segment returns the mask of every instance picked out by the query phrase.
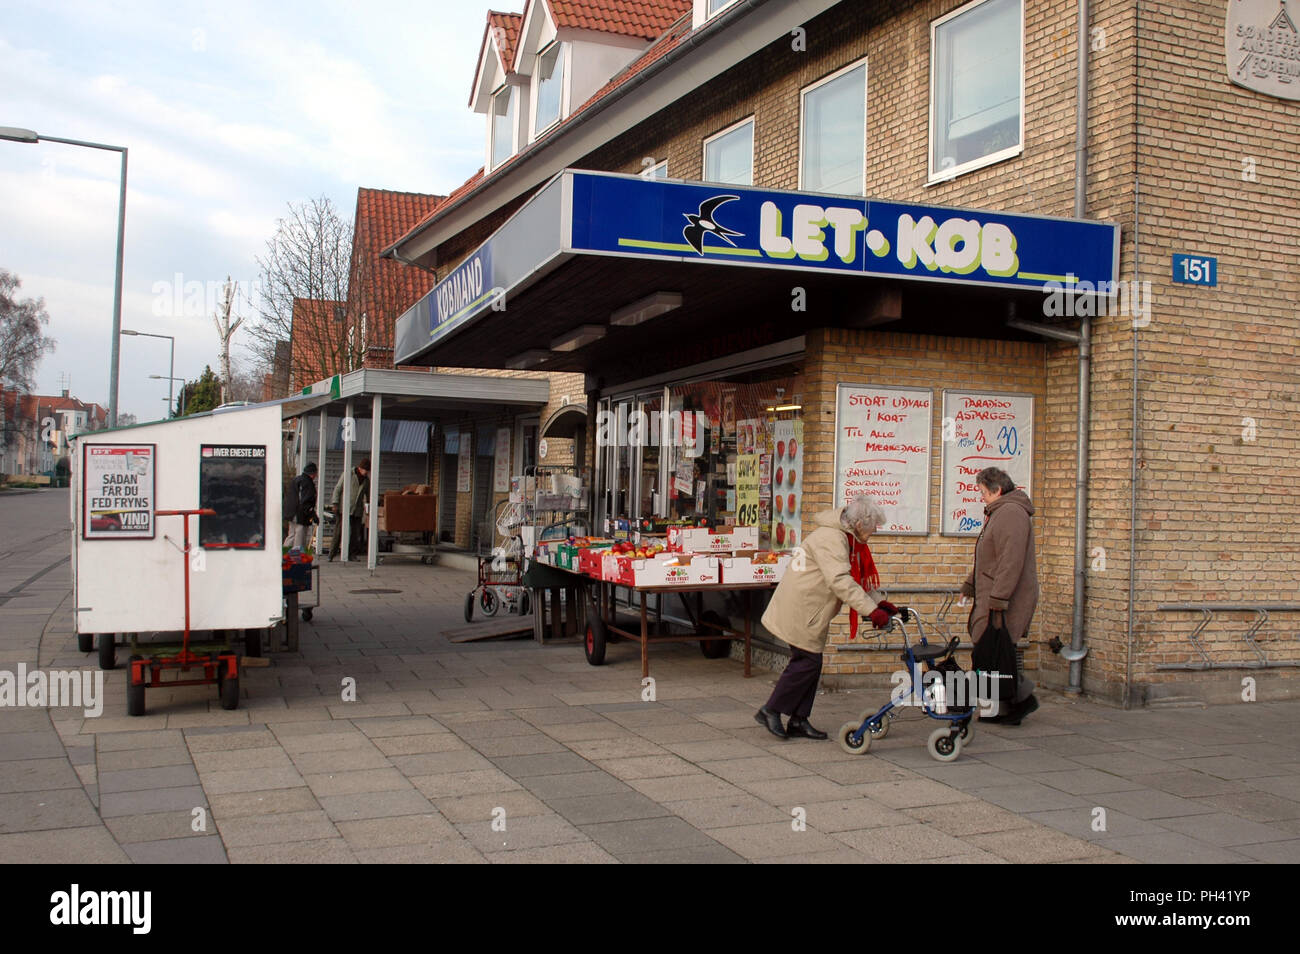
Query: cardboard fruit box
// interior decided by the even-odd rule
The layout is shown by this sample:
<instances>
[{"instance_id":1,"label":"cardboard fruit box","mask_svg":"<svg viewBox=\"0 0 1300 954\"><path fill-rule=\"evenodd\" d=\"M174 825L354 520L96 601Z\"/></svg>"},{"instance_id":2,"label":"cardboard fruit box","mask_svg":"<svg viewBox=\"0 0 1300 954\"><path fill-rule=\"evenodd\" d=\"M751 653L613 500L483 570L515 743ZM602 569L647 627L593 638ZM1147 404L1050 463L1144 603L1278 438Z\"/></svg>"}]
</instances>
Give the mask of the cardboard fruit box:
<instances>
[{"instance_id":1,"label":"cardboard fruit box","mask_svg":"<svg viewBox=\"0 0 1300 954\"><path fill-rule=\"evenodd\" d=\"M668 545L670 549L688 553L720 553L741 550L756 550L759 544L758 527L725 527L716 529L702 528L668 528Z\"/></svg>"},{"instance_id":2,"label":"cardboard fruit box","mask_svg":"<svg viewBox=\"0 0 1300 954\"><path fill-rule=\"evenodd\" d=\"M770 583L777 583L782 579L789 567L792 559L788 553L779 556L776 562L756 562L749 556L740 556L721 558L720 563L721 580L725 584Z\"/></svg>"},{"instance_id":3,"label":"cardboard fruit box","mask_svg":"<svg viewBox=\"0 0 1300 954\"><path fill-rule=\"evenodd\" d=\"M603 562L604 579L624 585L642 587L703 585L720 583L719 562L716 558L705 556L694 556L688 559L665 553L653 558L646 559L624 556L607 555Z\"/></svg>"},{"instance_id":4,"label":"cardboard fruit box","mask_svg":"<svg viewBox=\"0 0 1300 954\"><path fill-rule=\"evenodd\" d=\"M578 552L578 563L576 568L578 572L598 579L602 577L602 559L608 552L611 545L607 543L603 545L581 548Z\"/></svg>"}]
</instances>

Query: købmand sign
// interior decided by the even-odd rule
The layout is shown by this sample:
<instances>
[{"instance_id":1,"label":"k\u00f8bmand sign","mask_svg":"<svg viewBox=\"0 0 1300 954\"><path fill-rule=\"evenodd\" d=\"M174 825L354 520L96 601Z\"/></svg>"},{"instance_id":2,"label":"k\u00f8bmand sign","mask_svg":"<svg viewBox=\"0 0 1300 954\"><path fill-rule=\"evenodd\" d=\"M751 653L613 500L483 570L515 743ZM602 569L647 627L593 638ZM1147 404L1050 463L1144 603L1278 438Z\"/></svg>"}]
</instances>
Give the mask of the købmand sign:
<instances>
[{"instance_id":1,"label":"k\u00f8bmand sign","mask_svg":"<svg viewBox=\"0 0 1300 954\"><path fill-rule=\"evenodd\" d=\"M1229 78L1235 84L1268 95L1291 100L1300 100L1300 33L1295 22L1300 15L1300 3L1286 0L1229 0L1225 25L1225 53Z\"/></svg>"}]
</instances>

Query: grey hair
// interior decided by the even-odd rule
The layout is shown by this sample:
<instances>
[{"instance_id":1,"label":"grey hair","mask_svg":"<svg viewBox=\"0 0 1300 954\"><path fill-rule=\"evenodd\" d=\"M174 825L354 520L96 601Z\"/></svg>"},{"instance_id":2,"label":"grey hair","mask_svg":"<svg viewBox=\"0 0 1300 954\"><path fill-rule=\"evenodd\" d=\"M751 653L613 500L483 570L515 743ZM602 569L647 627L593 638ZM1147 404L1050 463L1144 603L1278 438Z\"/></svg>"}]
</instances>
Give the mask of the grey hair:
<instances>
[{"instance_id":1,"label":"grey hair","mask_svg":"<svg viewBox=\"0 0 1300 954\"><path fill-rule=\"evenodd\" d=\"M886 523L887 519L882 509L868 497L858 496L849 500L841 512L840 519L841 526L845 531L856 534L857 529L873 532Z\"/></svg>"}]
</instances>

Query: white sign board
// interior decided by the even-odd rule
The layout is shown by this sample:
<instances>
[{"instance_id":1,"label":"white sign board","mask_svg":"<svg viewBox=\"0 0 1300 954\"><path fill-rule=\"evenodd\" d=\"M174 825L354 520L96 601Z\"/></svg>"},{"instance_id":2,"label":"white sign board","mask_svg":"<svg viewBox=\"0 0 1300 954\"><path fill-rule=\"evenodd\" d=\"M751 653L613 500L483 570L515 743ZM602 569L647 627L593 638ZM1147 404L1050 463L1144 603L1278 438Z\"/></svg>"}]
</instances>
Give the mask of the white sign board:
<instances>
[{"instance_id":1,"label":"white sign board","mask_svg":"<svg viewBox=\"0 0 1300 954\"><path fill-rule=\"evenodd\" d=\"M494 471L494 493L501 493L508 492L510 488L511 467L510 450L510 444L511 432L509 427L498 428L495 448Z\"/></svg>"},{"instance_id":2,"label":"white sign board","mask_svg":"<svg viewBox=\"0 0 1300 954\"><path fill-rule=\"evenodd\" d=\"M835 504L837 508L853 497L868 495L885 511L887 522L877 533L927 535L931 456L933 391L929 389L879 387L841 384L837 386L835 437Z\"/></svg>"},{"instance_id":3,"label":"white sign board","mask_svg":"<svg viewBox=\"0 0 1300 954\"><path fill-rule=\"evenodd\" d=\"M470 493L472 484L474 442L474 433L469 430L463 430L460 435L458 452L457 493Z\"/></svg>"},{"instance_id":4,"label":"white sign board","mask_svg":"<svg viewBox=\"0 0 1300 954\"><path fill-rule=\"evenodd\" d=\"M150 539L154 538L155 482L155 444L114 445L96 444L83 447L84 461L82 539Z\"/></svg>"},{"instance_id":5,"label":"white sign board","mask_svg":"<svg viewBox=\"0 0 1300 954\"><path fill-rule=\"evenodd\" d=\"M942 535L977 536L984 523L984 506L975 481L976 475L985 467L997 467L1007 472L1016 485L1032 497L1033 431L1034 399L1031 395L945 390L943 394L942 508L941 531Z\"/></svg>"}]
</instances>

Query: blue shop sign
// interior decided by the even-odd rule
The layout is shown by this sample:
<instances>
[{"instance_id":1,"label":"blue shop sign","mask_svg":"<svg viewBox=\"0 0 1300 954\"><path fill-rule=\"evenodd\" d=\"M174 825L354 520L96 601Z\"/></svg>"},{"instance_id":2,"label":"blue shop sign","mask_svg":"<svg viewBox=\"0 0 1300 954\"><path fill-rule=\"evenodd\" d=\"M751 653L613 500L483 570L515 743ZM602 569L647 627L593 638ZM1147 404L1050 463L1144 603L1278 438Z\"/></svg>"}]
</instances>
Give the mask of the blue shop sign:
<instances>
[{"instance_id":1,"label":"blue shop sign","mask_svg":"<svg viewBox=\"0 0 1300 954\"><path fill-rule=\"evenodd\" d=\"M431 336L434 330L473 314L503 291L493 281L491 243L485 243L435 287L431 295Z\"/></svg>"},{"instance_id":2,"label":"blue shop sign","mask_svg":"<svg viewBox=\"0 0 1300 954\"><path fill-rule=\"evenodd\" d=\"M1104 223L802 193L591 174L573 173L571 249L581 251L839 272L1004 287L1041 288L1047 283L1114 282L1118 263L1118 226Z\"/></svg>"}]
</instances>

